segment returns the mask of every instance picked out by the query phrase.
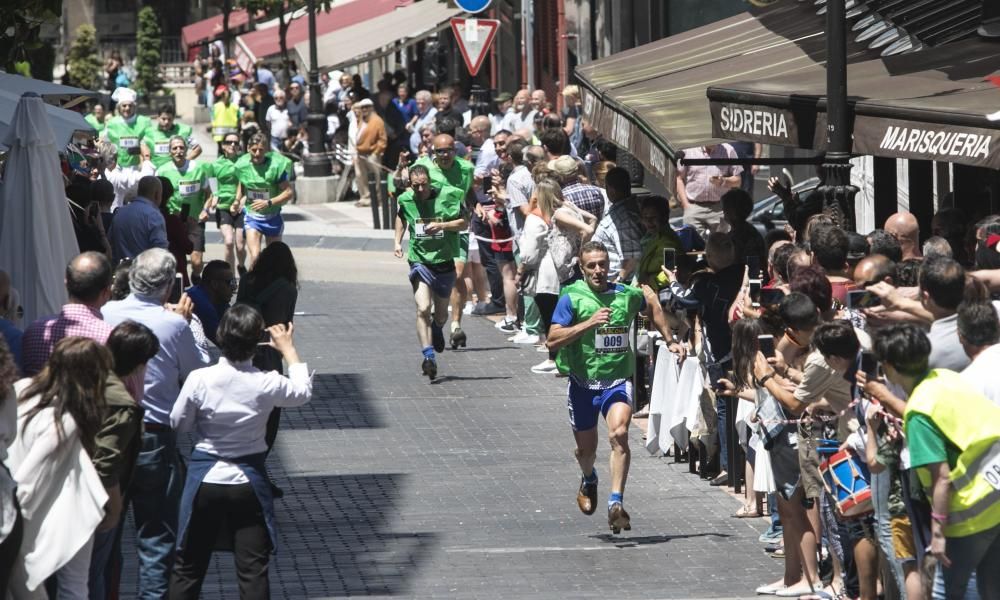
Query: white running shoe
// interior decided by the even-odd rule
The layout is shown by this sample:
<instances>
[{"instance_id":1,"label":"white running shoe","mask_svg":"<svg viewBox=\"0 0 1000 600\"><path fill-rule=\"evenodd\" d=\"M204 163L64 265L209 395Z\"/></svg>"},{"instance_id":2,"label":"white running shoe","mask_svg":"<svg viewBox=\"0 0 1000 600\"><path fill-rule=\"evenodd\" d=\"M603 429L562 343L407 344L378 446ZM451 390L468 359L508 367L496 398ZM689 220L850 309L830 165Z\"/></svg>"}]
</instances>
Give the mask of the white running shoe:
<instances>
[{"instance_id":1,"label":"white running shoe","mask_svg":"<svg viewBox=\"0 0 1000 600\"><path fill-rule=\"evenodd\" d=\"M518 331L516 317L505 317L495 324L495 328L504 333L511 334L516 334Z\"/></svg>"},{"instance_id":2,"label":"white running shoe","mask_svg":"<svg viewBox=\"0 0 1000 600\"><path fill-rule=\"evenodd\" d=\"M547 347L544 342L536 346L536 351L540 353L548 353L549 351Z\"/></svg>"},{"instance_id":3,"label":"white running shoe","mask_svg":"<svg viewBox=\"0 0 1000 600\"><path fill-rule=\"evenodd\" d=\"M537 344L539 340L539 336L522 331L513 337L512 342L516 344Z\"/></svg>"},{"instance_id":4,"label":"white running shoe","mask_svg":"<svg viewBox=\"0 0 1000 600\"><path fill-rule=\"evenodd\" d=\"M557 372L557 367L555 361L548 359L530 368L533 373L544 374L553 374Z\"/></svg>"},{"instance_id":5,"label":"white running shoe","mask_svg":"<svg viewBox=\"0 0 1000 600\"><path fill-rule=\"evenodd\" d=\"M467 315L471 315L474 308L475 308L475 304L473 302L469 301L467 301L462 311L463 314Z\"/></svg>"}]
</instances>

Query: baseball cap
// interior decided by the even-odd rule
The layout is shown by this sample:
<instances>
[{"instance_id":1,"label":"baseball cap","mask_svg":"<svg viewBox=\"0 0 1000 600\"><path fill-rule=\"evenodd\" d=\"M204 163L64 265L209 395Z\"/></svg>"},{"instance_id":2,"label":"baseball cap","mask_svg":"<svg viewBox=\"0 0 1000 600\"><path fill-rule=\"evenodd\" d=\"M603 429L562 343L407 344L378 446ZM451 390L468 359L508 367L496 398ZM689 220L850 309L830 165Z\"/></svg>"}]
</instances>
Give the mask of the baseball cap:
<instances>
[{"instance_id":1,"label":"baseball cap","mask_svg":"<svg viewBox=\"0 0 1000 600\"><path fill-rule=\"evenodd\" d=\"M501 92L495 96L494 101L497 103L501 103L513 100L513 95L508 92Z\"/></svg>"},{"instance_id":2,"label":"baseball cap","mask_svg":"<svg viewBox=\"0 0 1000 600\"><path fill-rule=\"evenodd\" d=\"M568 155L563 155L548 162L547 165L548 169L554 172L558 177L563 178L573 176L579 172L579 165L575 159Z\"/></svg>"}]
</instances>

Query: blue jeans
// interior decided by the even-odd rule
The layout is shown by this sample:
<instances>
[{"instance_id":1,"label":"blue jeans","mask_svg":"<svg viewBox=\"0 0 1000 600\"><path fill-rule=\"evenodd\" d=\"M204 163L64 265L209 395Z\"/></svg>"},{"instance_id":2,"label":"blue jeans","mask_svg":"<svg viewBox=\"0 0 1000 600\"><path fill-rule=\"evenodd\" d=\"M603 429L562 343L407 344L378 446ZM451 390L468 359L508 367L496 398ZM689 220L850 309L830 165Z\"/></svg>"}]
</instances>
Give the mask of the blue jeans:
<instances>
[{"instance_id":1,"label":"blue jeans","mask_svg":"<svg viewBox=\"0 0 1000 600\"><path fill-rule=\"evenodd\" d=\"M1000 596L1000 524L987 531L957 538L948 537L946 541L946 553L951 562L951 567L945 568L939 565L936 571L932 594L933 600L944 599L951 600L981 598L985 600L992 600Z\"/></svg>"},{"instance_id":2,"label":"blue jeans","mask_svg":"<svg viewBox=\"0 0 1000 600\"><path fill-rule=\"evenodd\" d=\"M185 477L185 470L178 453L175 433L171 431L143 432L142 448L137 460L135 471L129 487L129 497L135 523L139 561L139 598L146 600L162 599L167 596L169 577L173 565L179 505Z\"/></svg>"},{"instance_id":3,"label":"blue jeans","mask_svg":"<svg viewBox=\"0 0 1000 600\"><path fill-rule=\"evenodd\" d=\"M871 483L872 501L875 519L875 533L877 542L883 553L889 566L899 592L901 600L907 600L902 563L896 557L892 536L888 501L891 484L891 475L889 471L884 471L879 473L871 473Z\"/></svg>"},{"instance_id":4,"label":"blue jeans","mask_svg":"<svg viewBox=\"0 0 1000 600\"><path fill-rule=\"evenodd\" d=\"M723 396L716 396L717 422L717 428L719 440L720 458L720 467L721 471L728 472L729 468L728 457L728 443L726 427L727 411L726 401Z\"/></svg>"},{"instance_id":5,"label":"blue jeans","mask_svg":"<svg viewBox=\"0 0 1000 600\"><path fill-rule=\"evenodd\" d=\"M777 500L775 494L773 493L767 495L768 509L770 513L771 525L769 531L772 532L778 532L782 531L782 525L777 507ZM762 450L762 447L758 447Z\"/></svg>"}]
</instances>

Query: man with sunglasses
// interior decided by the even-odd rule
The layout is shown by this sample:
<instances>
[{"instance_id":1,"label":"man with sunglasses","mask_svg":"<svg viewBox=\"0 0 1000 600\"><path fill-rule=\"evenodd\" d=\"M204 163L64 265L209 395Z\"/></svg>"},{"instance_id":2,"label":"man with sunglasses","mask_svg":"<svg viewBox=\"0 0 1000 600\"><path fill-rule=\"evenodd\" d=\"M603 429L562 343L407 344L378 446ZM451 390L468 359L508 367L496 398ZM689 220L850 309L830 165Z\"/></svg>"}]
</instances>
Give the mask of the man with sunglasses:
<instances>
[{"instance_id":1,"label":"man with sunglasses","mask_svg":"<svg viewBox=\"0 0 1000 600\"><path fill-rule=\"evenodd\" d=\"M216 344L216 333L222 315L229 307L231 299L237 288L237 284L232 267L226 261L218 260L212 260L205 266L200 283L189 288L186 292L193 304L193 312L201 321L206 337Z\"/></svg>"},{"instance_id":2,"label":"man with sunglasses","mask_svg":"<svg viewBox=\"0 0 1000 600\"><path fill-rule=\"evenodd\" d=\"M212 202L209 179L212 175L212 170L208 163L188 159L188 148L186 138L174 135L169 141L171 161L156 170L156 175L164 177L173 184L174 193L166 200L169 213L173 215L180 215L185 218L189 238L194 248L191 254L191 279L195 284L199 281L203 264L202 259L205 248L205 224L209 217L208 208Z\"/></svg>"},{"instance_id":3,"label":"man with sunglasses","mask_svg":"<svg viewBox=\"0 0 1000 600\"><path fill-rule=\"evenodd\" d=\"M239 181L236 164L240 156L240 136L234 132L224 135L221 145L223 152L211 165L212 174L216 182L215 195L215 221L224 241L226 262L241 275L247 271L245 267L246 251L244 232L244 215L241 204L235 200Z\"/></svg>"},{"instance_id":4,"label":"man with sunglasses","mask_svg":"<svg viewBox=\"0 0 1000 600\"><path fill-rule=\"evenodd\" d=\"M405 230L410 240L407 258L410 265L409 277L413 290L417 311L417 332L423 355L422 372L432 380L437 376L436 354L444 350L443 326L447 320L450 294L456 279L455 262L459 233L467 228L462 191L441 181L433 179L427 166L415 164L409 171L410 188L398 197L398 212L395 220L394 255L398 258L403 258L402 241Z\"/></svg>"}]
</instances>

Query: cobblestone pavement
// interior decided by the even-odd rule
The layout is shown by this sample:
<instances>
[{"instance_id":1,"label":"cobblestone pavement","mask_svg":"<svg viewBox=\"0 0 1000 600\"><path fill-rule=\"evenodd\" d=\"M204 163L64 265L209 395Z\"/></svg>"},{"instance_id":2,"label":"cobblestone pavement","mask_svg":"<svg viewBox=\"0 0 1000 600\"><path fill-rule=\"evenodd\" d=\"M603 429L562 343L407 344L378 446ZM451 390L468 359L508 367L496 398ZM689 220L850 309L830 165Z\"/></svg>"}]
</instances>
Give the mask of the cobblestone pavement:
<instances>
[{"instance_id":1,"label":"cobblestone pavement","mask_svg":"<svg viewBox=\"0 0 1000 600\"><path fill-rule=\"evenodd\" d=\"M466 316L469 349L439 356L439 379L432 384L419 375L420 357L413 328L414 313L408 284L355 286L347 284L303 282L295 331L301 355L315 371L315 398L303 409L287 410L268 469L286 496L276 504L280 545L270 571L274 598L313 598L355 596L429 598L752 598L755 586L779 578L782 564L766 557L756 539L766 523L732 518L739 502L685 472L686 466L649 456L642 447L640 429L632 428L633 460L625 500L633 519L633 531L611 536L602 510L587 518L576 509L575 494L579 479L565 407L565 380L530 373L529 366L544 358L531 347L513 347L486 319ZM238 598L231 554L217 554L203 591L204 598ZM601 504L608 493L607 443L601 442L598 465ZM125 598L135 587L134 549L126 548Z\"/></svg>"}]
</instances>

